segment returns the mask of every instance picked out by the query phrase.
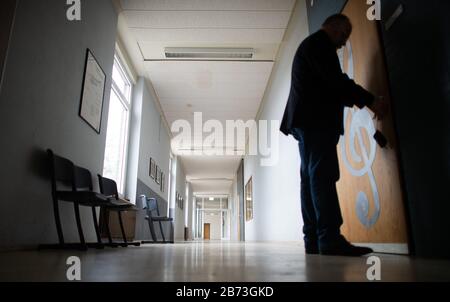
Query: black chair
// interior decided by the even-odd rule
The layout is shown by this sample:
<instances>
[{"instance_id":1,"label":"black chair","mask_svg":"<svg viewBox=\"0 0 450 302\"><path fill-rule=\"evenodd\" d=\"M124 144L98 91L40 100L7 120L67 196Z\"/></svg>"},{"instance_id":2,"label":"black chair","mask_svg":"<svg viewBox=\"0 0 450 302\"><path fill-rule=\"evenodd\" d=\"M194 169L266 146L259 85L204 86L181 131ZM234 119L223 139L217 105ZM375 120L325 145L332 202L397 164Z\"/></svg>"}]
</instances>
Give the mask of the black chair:
<instances>
[{"instance_id":1,"label":"black chair","mask_svg":"<svg viewBox=\"0 0 450 302\"><path fill-rule=\"evenodd\" d=\"M117 207L112 206L103 208L104 214L105 223L104 223L108 238L109 244L113 246L118 243L113 243L111 234L109 226L109 215L110 211L115 211L118 215L121 232L123 241L123 243L118 244L124 246L132 245L136 246L140 246L140 242L130 242L127 240L123 224L122 212L127 211L137 211L137 208L129 202L121 200L118 191L116 182L114 180L106 178L98 174L98 176L100 191L103 195L108 197L109 201Z\"/></svg>"},{"instance_id":2,"label":"black chair","mask_svg":"<svg viewBox=\"0 0 450 302\"><path fill-rule=\"evenodd\" d=\"M59 242L58 244L52 244L40 245L40 249L74 249L87 250L88 247L103 248L104 246L101 241L96 212L95 207L104 205L109 203L108 199L100 194L93 192L91 187L86 180L85 171L77 167L69 160L54 154L52 150L47 150L50 162L53 207L56 226ZM69 202L73 203L77 227L80 243L66 243L64 238L59 210L59 201ZM84 206L91 207L92 211L93 220L97 238L97 243L86 243L81 223L80 212L80 206ZM83 190L84 187L87 187L91 190Z\"/></svg>"},{"instance_id":3,"label":"black chair","mask_svg":"<svg viewBox=\"0 0 450 302\"><path fill-rule=\"evenodd\" d=\"M146 211L147 216L145 218L148 222L151 234L153 241L142 241L143 244L158 243L175 243L171 240L167 241L166 240L162 226L162 222L170 222L171 232L173 232L173 218L162 216L160 214L158 204L156 198L148 198L144 195L141 195L140 198L143 206ZM156 221L159 225L163 241L158 241L155 231L154 224Z\"/></svg>"},{"instance_id":4,"label":"black chair","mask_svg":"<svg viewBox=\"0 0 450 302\"><path fill-rule=\"evenodd\" d=\"M95 215L95 222L97 238L99 244L103 244L101 240L100 229L97 220L96 216L95 207L99 207L107 211L115 211L119 213L123 211L128 211L136 209L131 203L123 203L119 202L107 195L97 193L93 191L93 185L91 172L87 169L78 166L74 166L75 172L76 181L75 181L77 193L79 194L83 194L82 197L85 203L90 204L94 206L93 211L93 215ZM107 246L116 247L121 246L126 247L129 245L124 237L124 243L115 243L110 240ZM107 225L107 233L110 234L109 225ZM119 215L120 223L122 224L121 214ZM140 245L140 243L138 244L133 243L132 245Z\"/></svg>"}]
</instances>

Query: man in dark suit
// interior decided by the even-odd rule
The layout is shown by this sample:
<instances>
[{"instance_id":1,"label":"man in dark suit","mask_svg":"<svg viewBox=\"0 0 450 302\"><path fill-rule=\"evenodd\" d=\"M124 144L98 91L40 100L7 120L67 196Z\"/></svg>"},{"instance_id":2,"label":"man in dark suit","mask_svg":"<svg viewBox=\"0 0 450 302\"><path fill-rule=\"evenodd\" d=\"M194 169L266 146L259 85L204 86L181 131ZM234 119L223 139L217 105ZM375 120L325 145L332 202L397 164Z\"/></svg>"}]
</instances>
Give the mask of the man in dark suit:
<instances>
[{"instance_id":1,"label":"man in dark suit","mask_svg":"<svg viewBox=\"0 0 450 302\"><path fill-rule=\"evenodd\" d=\"M387 112L387 105L381 98L377 99L369 92L357 84L342 72L337 54L337 50L345 45L351 34L352 28L351 22L345 15L337 14L328 18L323 25L321 30L311 35L302 42L295 56L292 73L292 84L288 102L280 130L286 135L293 135L299 142L301 162L301 201L304 224L303 228L306 253L311 254L354 256L361 256L373 252L370 248L353 246L340 234L340 228L343 222L336 187L336 183L340 178L337 151L338 138L344 133L343 117L344 113L344 107L352 107L356 105L360 108L367 106L380 118Z\"/></svg>"}]
</instances>

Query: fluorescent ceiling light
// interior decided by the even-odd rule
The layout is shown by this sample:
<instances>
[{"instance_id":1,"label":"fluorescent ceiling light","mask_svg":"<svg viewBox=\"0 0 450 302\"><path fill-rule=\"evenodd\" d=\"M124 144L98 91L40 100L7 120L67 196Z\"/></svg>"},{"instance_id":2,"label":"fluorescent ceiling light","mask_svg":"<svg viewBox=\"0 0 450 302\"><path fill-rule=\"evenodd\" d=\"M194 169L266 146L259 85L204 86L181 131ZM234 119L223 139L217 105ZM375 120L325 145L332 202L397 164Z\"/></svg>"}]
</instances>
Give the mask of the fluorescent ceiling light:
<instances>
[{"instance_id":1,"label":"fluorescent ceiling light","mask_svg":"<svg viewBox=\"0 0 450 302\"><path fill-rule=\"evenodd\" d=\"M214 199L215 198L211 197L210 196L209 201L214 201Z\"/></svg>"},{"instance_id":2,"label":"fluorescent ceiling light","mask_svg":"<svg viewBox=\"0 0 450 302\"><path fill-rule=\"evenodd\" d=\"M254 49L250 48L208 48L174 47L165 48L165 54L166 58L173 59L252 59L254 54Z\"/></svg>"}]
</instances>

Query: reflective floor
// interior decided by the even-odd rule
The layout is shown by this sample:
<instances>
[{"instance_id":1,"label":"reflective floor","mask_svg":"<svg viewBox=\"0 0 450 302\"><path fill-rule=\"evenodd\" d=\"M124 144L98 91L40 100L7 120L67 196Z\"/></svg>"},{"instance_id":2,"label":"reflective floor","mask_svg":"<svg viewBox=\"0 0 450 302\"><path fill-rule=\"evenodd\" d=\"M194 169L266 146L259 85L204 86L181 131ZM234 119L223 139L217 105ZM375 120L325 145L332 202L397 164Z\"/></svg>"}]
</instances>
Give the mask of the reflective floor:
<instances>
[{"instance_id":1,"label":"reflective floor","mask_svg":"<svg viewBox=\"0 0 450 302\"><path fill-rule=\"evenodd\" d=\"M91 250L87 252L63 251L42 251L0 252L0 281L66 281L67 257L78 256L81 260L81 281L145 281L206 282L210 281L225 282L292 282L315 281L368 281L367 276L368 265L367 258L354 258L304 255L302 244L296 243L270 242L262 243L196 242L169 245L147 245L139 247L98 250ZM381 259L381 281L450 281L450 261L427 260L393 255L373 254Z\"/></svg>"}]
</instances>

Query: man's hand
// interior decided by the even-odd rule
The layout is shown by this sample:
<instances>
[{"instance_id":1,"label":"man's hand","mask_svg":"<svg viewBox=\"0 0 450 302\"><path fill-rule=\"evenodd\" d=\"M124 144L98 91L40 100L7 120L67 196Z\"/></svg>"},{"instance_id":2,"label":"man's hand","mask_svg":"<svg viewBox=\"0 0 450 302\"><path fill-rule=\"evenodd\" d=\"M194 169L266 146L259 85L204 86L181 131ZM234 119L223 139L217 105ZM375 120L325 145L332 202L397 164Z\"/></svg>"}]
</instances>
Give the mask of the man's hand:
<instances>
[{"instance_id":1,"label":"man's hand","mask_svg":"<svg viewBox=\"0 0 450 302\"><path fill-rule=\"evenodd\" d=\"M388 102L384 99L385 98L381 96L377 98L376 98L372 105L369 108L374 112L375 116L376 119L381 120L385 118L389 113L389 106Z\"/></svg>"}]
</instances>

